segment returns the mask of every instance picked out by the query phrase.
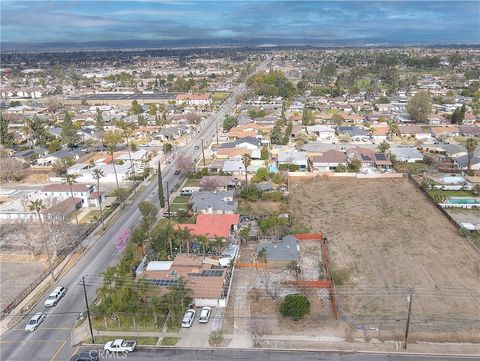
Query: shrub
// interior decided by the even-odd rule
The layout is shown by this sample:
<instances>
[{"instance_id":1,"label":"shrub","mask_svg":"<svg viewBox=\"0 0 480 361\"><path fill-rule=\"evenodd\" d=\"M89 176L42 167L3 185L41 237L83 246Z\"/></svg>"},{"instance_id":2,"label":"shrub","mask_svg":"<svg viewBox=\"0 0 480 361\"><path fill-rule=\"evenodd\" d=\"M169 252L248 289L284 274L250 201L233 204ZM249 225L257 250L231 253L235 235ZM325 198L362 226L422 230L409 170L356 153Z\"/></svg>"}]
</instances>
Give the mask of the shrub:
<instances>
[{"instance_id":1,"label":"shrub","mask_svg":"<svg viewBox=\"0 0 480 361\"><path fill-rule=\"evenodd\" d=\"M223 342L224 339L221 331L214 331L210 333L209 338L209 344L212 346L220 346Z\"/></svg>"},{"instance_id":2,"label":"shrub","mask_svg":"<svg viewBox=\"0 0 480 361\"><path fill-rule=\"evenodd\" d=\"M299 320L301 319L310 312L310 303L308 299L305 295L296 294L292 294L286 296L281 304L280 309L281 314L285 317L290 317L294 320Z\"/></svg>"},{"instance_id":3,"label":"shrub","mask_svg":"<svg viewBox=\"0 0 480 361\"><path fill-rule=\"evenodd\" d=\"M282 193L278 191L273 191L275 192L267 192L262 195L261 199L267 201L276 201L276 202L284 200L283 199L283 195Z\"/></svg>"},{"instance_id":4,"label":"shrub","mask_svg":"<svg viewBox=\"0 0 480 361\"><path fill-rule=\"evenodd\" d=\"M262 191L260 190L256 187L252 185L250 185L243 188L240 193L240 197L249 201L256 201L262 197Z\"/></svg>"}]
</instances>

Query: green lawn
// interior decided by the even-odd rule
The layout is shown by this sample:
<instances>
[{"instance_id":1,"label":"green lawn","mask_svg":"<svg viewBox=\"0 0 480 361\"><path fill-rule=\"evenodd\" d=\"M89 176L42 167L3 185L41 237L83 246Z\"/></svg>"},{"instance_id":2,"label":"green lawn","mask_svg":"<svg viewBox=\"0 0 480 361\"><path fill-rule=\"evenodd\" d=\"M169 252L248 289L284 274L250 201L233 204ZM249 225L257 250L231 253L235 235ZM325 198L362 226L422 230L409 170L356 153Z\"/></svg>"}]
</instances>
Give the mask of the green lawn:
<instances>
[{"instance_id":1,"label":"green lawn","mask_svg":"<svg viewBox=\"0 0 480 361\"><path fill-rule=\"evenodd\" d=\"M463 197L474 196L473 192L472 191L464 190L457 190L459 191L451 190L429 190L428 192L433 198L436 194L445 196L446 197L453 197L458 196Z\"/></svg>"},{"instance_id":2,"label":"green lawn","mask_svg":"<svg viewBox=\"0 0 480 361\"><path fill-rule=\"evenodd\" d=\"M185 183L184 187L196 187L200 186L200 179L187 179L186 183Z\"/></svg>"},{"instance_id":3,"label":"green lawn","mask_svg":"<svg viewBox=\"0 0 480 361\"><path fill-rule=\"evenodd\" d=\"M135 325L133 321L133 316L119 315L119 320L112 320L110 316L106 316L100 316L92 318L92 326L95 330L104 331L161 331L165 321L165 317L162 315L157 315L157 324L155 324L155 318L151 315L143 315L135 317Z\"/></svg>"},{"instance_id":4,"label":"green lawn","mask_svg":"<svg viewBox=\"0 0 480 361\"><path fill-rule=\"evenodd\" d=\"M188 208L186 203L172 203L170 206L170 210L176 212L177 212L182 209L185 210L189 209Z\"/></svg>"},{"instance_id":5,"label":"green lawn","mask_svg":"<svg viewBox=\"0 0 480 361\"><path fill-rule=\"evenodd\" d=\"M180 337L164 337L161 342L161 345L164 346L175 346L178 341L180 340Z\"/></svg>"},{"instance_id":6,"label":"green lawn","mask_svg":"<svg viewBox=\"0 0 480 361\"><path fill-rule=\"evenodd\" d=\"M191 196L177 196L173 201L172 203L182 203L186 204L190 200Z\"/></svg>"},{"instance_id":7,"label":"green lawn","mask_svg":"<svg viewBox=\"0 0 480 361\"><path fill-rule=\"evenodd\" d=\"M119 338L123 338L127 340L135 340L137 343L137 345L156 345L158 341L158 337L150 337L136 336L132 337L128 336L123 337L117 336L96 336L95 339L95 343L98 344L104 344L115 339ZM90 341L90 337L87 341L87 342Z\"/></svg>"}]
</instances>

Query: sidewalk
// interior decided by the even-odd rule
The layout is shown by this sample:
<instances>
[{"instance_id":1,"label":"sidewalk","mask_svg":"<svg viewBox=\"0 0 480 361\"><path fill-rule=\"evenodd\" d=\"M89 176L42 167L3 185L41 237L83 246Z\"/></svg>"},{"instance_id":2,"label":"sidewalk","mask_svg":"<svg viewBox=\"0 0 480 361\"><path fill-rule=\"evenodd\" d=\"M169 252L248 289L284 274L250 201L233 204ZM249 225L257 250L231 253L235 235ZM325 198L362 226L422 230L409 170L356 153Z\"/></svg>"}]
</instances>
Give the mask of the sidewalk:
<instances>
[{"instance_id":1,"label":"sidewalk","mask_svg":"<svg viewBox=\"0 0 480 361\"><path fill-rule=\"evenodd\" d=\"M73 251L53 270L57 280L61 278L68 270L76 264L76 263L104 233L111 225L109 225L110 220L119 217L126 208L119 207L113 211L105 221L106 227L104 231L101 224L95 229L82 241L76 250ZM47 288L52 281L49 274L45 279L24 298L5 318L0 321L0 335L12 328L23 318L22 310L31 303L34 298L38 297L36 302L29 307L32 308L42 299L43 295L49 291L52 287ZM128 201L133 201L141 194L138 192L132 194L132 198L125 200ZM140 189L143 183L148 186L149 181L147 180L138 185L137 189ZM37 296L42 291L43 291L40 297ZM112 224L116 221L114 220Z\"/></svg>"},{"instance_id":2,"label":"sidewalk","mask_svg":"<svg viewBox=\"0 0 480 361\"><path fill-rule=\"evenodd\" d=\"M381 341L373 339L368 343L363 339L356 339L352 342L347 342L344 338L331 336L312 336L290 335L264 335L260 341L261 346L257 349L263 349L325 351L356 352L370 352L410 354L462 355L471 356L480 356L480 344L460 343L435 343L423 342L409 343L407 351L402 348L401 342L393 341ZM208 342L195 342L186 344L183 340L182 333L162 332L124 332L102 331L94 331L94 336L131 337L147 336L160 338L167 337L182 337L176 347L195 348L216 348L208 345ZM232 339L227 348L249 349L253 348L252 340L249 335L241 334L224 334L224 339Z\"/></svg>"}]
</instances>

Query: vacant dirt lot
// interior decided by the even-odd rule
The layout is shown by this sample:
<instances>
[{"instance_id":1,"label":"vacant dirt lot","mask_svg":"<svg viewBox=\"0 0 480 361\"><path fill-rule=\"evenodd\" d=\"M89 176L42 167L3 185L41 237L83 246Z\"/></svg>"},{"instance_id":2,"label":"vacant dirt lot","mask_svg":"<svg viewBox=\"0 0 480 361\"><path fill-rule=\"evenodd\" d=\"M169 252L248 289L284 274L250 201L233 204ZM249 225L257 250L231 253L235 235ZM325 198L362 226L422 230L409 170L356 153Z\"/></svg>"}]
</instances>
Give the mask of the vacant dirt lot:
<instances>
[{"instance_id":1,"label":"vacant dirt lot","mask_svg":"<svg viewBox=\"0 0 480 361\"><path fill-rule=\"evenodd\" d=\"M407 294L409 286L414 288L411 331L412 339L480 341L480 256L457 232L451 223L406 179L363 180L330 178L313 180L291 179L290 184L290 208L295 222L307 226L313 231L321 231L328 239L331 262L337 285L337 296L341 317L353 326L375 327L380 329L380 334L390 337L401 336L404 331L407 308Z\"/></svg>"}]
</instances>

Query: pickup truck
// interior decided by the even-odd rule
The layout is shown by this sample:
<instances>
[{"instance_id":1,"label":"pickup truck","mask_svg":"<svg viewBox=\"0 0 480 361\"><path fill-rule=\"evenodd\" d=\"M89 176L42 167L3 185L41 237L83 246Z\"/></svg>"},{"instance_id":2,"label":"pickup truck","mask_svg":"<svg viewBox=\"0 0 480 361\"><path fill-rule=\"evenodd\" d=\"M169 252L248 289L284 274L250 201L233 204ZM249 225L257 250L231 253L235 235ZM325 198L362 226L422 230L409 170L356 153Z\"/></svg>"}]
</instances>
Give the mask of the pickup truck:
<instances>
[{"instance_id":1,"label":"pickup truck","mask_svg":"<svg viewBox=\"0 0 480 361\"><path fill-rule=\"evenodd\" d=\"M105 344L104 349L105 351L112 352L122 352L126 353L134 351L136 347L136 341L132 340L116 339L114 341L110 341Z\"/></svg>"}]
</instances>

